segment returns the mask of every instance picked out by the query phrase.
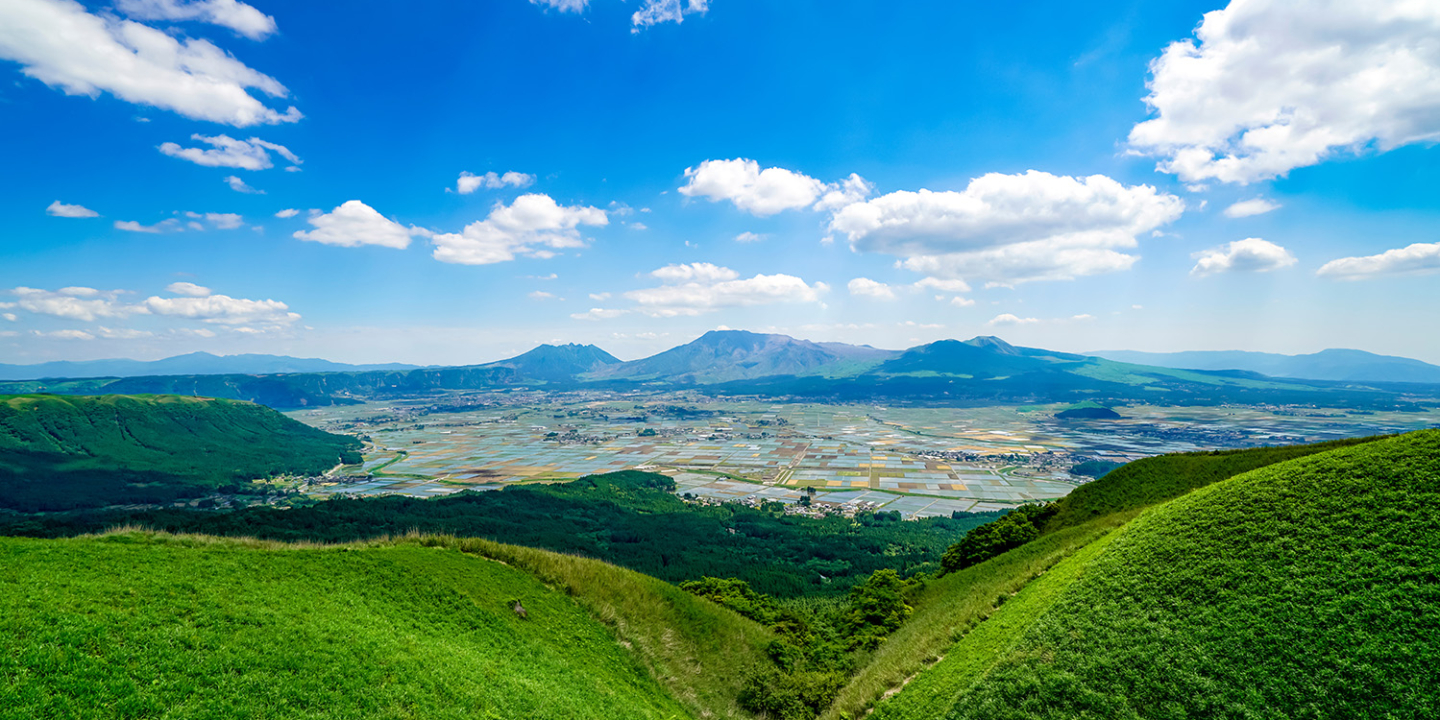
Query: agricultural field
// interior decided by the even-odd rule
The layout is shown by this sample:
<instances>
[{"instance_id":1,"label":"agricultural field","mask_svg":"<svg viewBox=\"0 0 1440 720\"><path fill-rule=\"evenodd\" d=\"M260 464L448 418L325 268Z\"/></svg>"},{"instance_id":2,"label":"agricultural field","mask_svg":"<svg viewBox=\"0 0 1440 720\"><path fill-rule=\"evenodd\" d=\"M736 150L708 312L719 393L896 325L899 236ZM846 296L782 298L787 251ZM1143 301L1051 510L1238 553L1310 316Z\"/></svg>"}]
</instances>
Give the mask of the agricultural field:
<instances>
[{"instance_id":1,"label":"agricultural field","mask_svg":"<svg viewBox=\"0 0 1440 720\"><path fill-rule=\"evenodd\" d=\"M637 468L673 475L680 494L699 500L798 503L805 499L816 508L837 507L894 511L911 518L1009 509L1019 504L1061 498L1089 478L1069 474L1072 465L1090 458L1123 462L1170 452L1311 442L1437 426L1440 412L1361 414L1313 408L1245 407L1124 407L1118 420L1060 420L1060 405L924 408L718 400L690 392L641 394L596 392L542 393L529 391L456 396L296 411L291 416L325 430L367 438L363 464L341 469L337 478L318 479L305 488L312 494L400 494L427 497L517 483L567 480L589 474Z\"/></svg>"}]
</instances>

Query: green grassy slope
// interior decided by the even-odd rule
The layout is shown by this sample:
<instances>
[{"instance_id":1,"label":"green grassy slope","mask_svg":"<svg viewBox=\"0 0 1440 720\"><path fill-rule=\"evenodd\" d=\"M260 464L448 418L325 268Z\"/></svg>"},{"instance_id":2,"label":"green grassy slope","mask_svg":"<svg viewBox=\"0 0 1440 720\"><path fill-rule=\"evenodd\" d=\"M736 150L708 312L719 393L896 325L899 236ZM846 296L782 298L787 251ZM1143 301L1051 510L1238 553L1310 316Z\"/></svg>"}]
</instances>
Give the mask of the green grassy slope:
<instances>
[{"instance_id":1,"label":"green grassy slope","mask_svg":"<svg viewBox=\"0 0 1440 720\"><path fill-rule=\"evenodd\" d=\"M823 717L829 720L859 716L904 685L905 689L895 701L912 699L911 681L933 674L923 671L951 651L951 646L978 627L984 627L997 608L1067 558L1075 555L1134 517L1133 513L1118 513L1051 534L989 560L932 581L914 603L916 609L911 618L876 650L865 665L852 677Z\"/></svg>"},{"instance_id":2,"label":"green grassy slope","mask_svg":"<svg viewBox=\"0 0 1440 720\"><path fill-rule=\"evenodd\" d=\"M265 407L244 402L173 396L23 396L0 396L0 506L21 510L53 510L139 502L163 502L200 494L278 474L318 474L342 462L359 460L359 441L314 429Z\"/></svg>"},{"instance_id":3,"label":"green grassy slope","mask_svg":"<svg viewBox=\"0 0 1440 720\"><path fill-rule=\"evenodd\" d=\"M1005 604L981 628L995 622L992 632L968 634L938 663L877 712L877 717L1025 718L1296 717L1308 718L1433 717L1440 713L1440 687L1433 678L1440 661L1440 432L1425 431L1313 454L1233 477L1146 511L1119 531L1063 562Z\"/></svg>"},{"instance_id":4,"label":"green grassy slope","mask_svg":"<svg viewBox=\"0 0 1440 720\"><path fill-rule=\"evenodd\" d=\"M1112 513L1148 507L1245 472L1280 462L1335 449L1375 441L1378 437L1367 437L1313 444L1165 455L1134 461L1105 474L1102 478L1081 486L1056 502L1057 512L1042 530L1049 532L1081 524Z\"/></svg>"},{"instance_id":5,"label":"green grassy slope","mask_svg":"<svg viewBox=\"0 0 1440 720\"><path fill-rule=\"evenodd\" d=\"M55 541L0 539L0 718L60 717L443 718L666 718L735 716L732 693L717 676L758 660L766 630L651 578L600 563L519 548L438 538L321 547L131 532ZM510 608L521 600L530 616L522 620Z\"/></svg>"}]
</instances>

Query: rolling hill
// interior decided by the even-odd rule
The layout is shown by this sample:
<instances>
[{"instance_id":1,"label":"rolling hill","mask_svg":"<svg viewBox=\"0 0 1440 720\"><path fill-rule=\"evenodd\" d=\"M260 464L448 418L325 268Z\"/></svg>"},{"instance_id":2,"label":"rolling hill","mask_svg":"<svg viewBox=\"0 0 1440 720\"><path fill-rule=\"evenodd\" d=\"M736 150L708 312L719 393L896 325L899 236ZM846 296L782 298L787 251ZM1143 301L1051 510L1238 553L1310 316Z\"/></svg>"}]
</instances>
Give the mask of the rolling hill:
<instances>
[{"instance_id":1,"label":"rolling hill","mask_svg":"<svg viewBox=\"0 0 1440 720\"><path fill-rule=\"evenodd\" d=\"M167 502L214 492L223 488L242 489L253 480L284 474L319 474L340 463L359 461L360 441L320 431L263 406L243 402L172 396L0 396L0 507L22 510L54 510L115 504Z\"/></svg>"},{"instance_id":2,"label":"rolling hill","mask_svg":"<svg viewBox=\"0 0 1440 720\"><path fill-rule=\"evenodd\" d=\"M1440 366L1402 357L1379 355L1359 350L1343 349L1328 349L1313 354L1291 355L1241 351L1195 351L1168 353L1152 353L1133 351L1099 351L1088 354L1122 362L1172 368L1183 368L1203 370L1239 370L1259 373L1273 377L1358 382L1440 383Z\"/></svg>"},{"instance_id":3,"label":"rolling hill","mask_svg":"<svg viewBox=\"0 0 1440 720\"><path fill-rule=\"evenodd\" d=\"M0 716L39 717L460 718L731 718L741 688L737 670L761 662L769 631L728 611L649 577L594 561L484 542L424 536L337 546L295 545L125 531L54 541L0 540Z\"/></svg>"},{"instance_id":4,"label":"rolling hill","mask_svg":"<svg viewBox=\"0 0 1440 720\"><path fill-rule=\"evenodd\" d=\"M1440 693L1423 670L1440 657L1440 640L1426 629L1440 622L1440 531L1432 520L1440 510L1440 431L1309 446L1153 458L1119 469L1062 502L1078 505L1056 515L1040 538L931 584L912 619L851 682L826 718L874 707L874 718L1277 717L1427 717L1440 710Z\"/></svg>"}]
</instances>

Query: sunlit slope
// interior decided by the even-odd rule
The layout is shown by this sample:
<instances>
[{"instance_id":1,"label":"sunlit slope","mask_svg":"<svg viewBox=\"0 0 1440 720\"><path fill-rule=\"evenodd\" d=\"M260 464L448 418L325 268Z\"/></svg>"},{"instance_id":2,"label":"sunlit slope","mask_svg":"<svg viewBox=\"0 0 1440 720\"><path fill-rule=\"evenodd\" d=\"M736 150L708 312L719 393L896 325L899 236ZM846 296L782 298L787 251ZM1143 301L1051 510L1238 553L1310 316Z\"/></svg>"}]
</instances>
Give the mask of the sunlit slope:
<instances>
[{"instance_id":1,"label":"sunlit slope","mask_svg":"<svg viewBox=\"0 0 1440 720\"><path fill-rule=\"evenodd\" d=\"M239 401L160 395L130 396L74 396L26 395L0 397L0 506L26 511L66 509L124 503L163 502L195 496L278 474L319 474L342 462L358 462L360 443L353 438L330 434L294 420L264 406Z\"/></svg>"},{"instance_id":2,"label":"sunlit slope","mask_svg":"<svg viewBox=\"0 0 1440 720\"><path fill-rule=\"evenodd\" d=\"M747 621L643 576L599 563L488 543L484 548L441 538L361 545L317 547L120 532L109 536L49 541L0 539L0 717L495 718L680 718L732 715L726 689L709 677L756 659L767 633ZM512 611L516 600L528 611L525 619ZM668 626L681 618L697 627Z\"/></svg>"},{"instance_id":3,"label":"sunlit slope","mask_svg":"<svg viewBox=\"0 0 1440 720\"><path fill-rule=\"evenodd\" d=\"M1326 718L1433 717L1440 713L1440 688L1433 671L1440 666L1440 439L1440 432L1426 431L1337 449L1269 466L1219 482L1150 509L1121 529L1057 565L1008 601L893 700L880 705L875 717L1026 718L1294 717ZM1018 624L1013 639L997 637Z\"/></svg>"},{"instance_id":4,"label":"sunlit slope","mask_svg":"<svg viewBox=\"0 0 1440 720\"><path fill-rule=\"evenodd\" d=\"M1277 463L1331 450L1371 442L1381 437L1367 437L1312 444L1162 455L1131 462L1108 473L1103 477L1079 487L1057 502L1057 513L1042 530L1049 532L1081 524L1109 514L1148 507L1237 475Z\"/></svg>"}]
</instances>

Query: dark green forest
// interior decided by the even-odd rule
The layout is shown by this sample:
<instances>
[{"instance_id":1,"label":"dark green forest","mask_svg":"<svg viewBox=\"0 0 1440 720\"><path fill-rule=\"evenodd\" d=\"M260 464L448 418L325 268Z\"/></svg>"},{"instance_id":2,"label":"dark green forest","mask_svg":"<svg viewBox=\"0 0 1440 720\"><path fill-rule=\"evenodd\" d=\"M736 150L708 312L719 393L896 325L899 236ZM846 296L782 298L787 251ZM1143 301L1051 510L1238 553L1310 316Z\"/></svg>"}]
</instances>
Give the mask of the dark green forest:
<instances>
[{"instance_id":1,"label":"dark green forest","mask_svg":"<svg viewBox=\"0 0 1440 720\"><path fill-rule=\"evenodd\" d=\"M0 396L0 507L24 512L50 511L133 503L161 503L222 491L243 489L253 480L284 474L319 474L342 462L359 462L360 443L356 439L326 433L291 419L267 407L246 402L170 396L25 396Z\"/></svg>"},{"instance_id":2,"label":"dark green forest","mask_svg":"<svg viewBox=\"0 0 1440 720\"><path fill-rule=\"evenodd\" d=\"M484 538L600 559L672 582L718 577L742 579L759 592L780 597L842 595L879 569L892 569L905 576L938 571L941 553L972 528L999 517L998 512L903 522L897 513L864 513L853 519L835 516L820 519L785 515L779 502L752 508L736 503L709 505L690 504L673 494L674 481L664 475L630 471L590 476L563 484L516 486L488 492L467 492L432 500L391 496L354 499L339 498L287 511L260 506L231 512L172 509L130 512L97 512L0 518L0 534L51 537L97 532L117 525L138 525L157 530L290 541L342 542L415 531Z\"/></svg>"}]
</instances>

